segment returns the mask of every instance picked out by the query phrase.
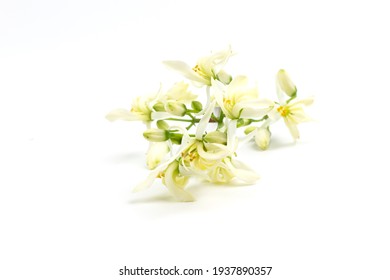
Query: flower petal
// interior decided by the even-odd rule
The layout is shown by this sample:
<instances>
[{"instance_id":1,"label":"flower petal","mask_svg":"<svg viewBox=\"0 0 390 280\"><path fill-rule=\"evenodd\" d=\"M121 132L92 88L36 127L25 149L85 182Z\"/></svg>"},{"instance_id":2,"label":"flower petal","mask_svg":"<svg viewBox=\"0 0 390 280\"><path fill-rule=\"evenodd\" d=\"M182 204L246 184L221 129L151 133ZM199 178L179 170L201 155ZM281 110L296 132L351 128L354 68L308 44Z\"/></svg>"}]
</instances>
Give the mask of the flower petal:
<instances>
[{"instance_id":1,"label":"flower petal","mask_svg":"<svg viewBox=\"0 0 390 280\"><path fill-rule=\"evenodd\" d=\"M210 84L210 82L199 75L187 64L185 62L179 61L163 61L163 64L169 68L173 70L178 72L185 77L190 80L193 81L208 85Z\"/></svg>"},{"instance_id":2,"label":"flower petal","mask_svg":"<svg viewBox=\"0 0 390 280\"><path fill-rule=\"evenodd\" d=\"M112 111L106 115L106 119L110 121L122 120L127 121L144 121L148 120L148 117L146 115L139 113L130 112L129 110L120 108L121 109L116 109Z\"/></svg>"},{"instance_id":3,"label":"flower petal","mask_svg":"<svg viewBox=\"0 0 390 280\"><path fill-rule=\"evenodd\" d=\"M237 160L232 159L230 160L226 160L225 162L230 169L237 178L242 181L249 184L253 184L254 183L260 178L258 174L255 172L249 167L243 163Z\"/></svg>"},{"instance_id":4,"label":"flower petal","mask_svg":"<svg viewBox=\"0 0 390 280\"><path fill-rule=\"evenodd\" d=\"M204 133L206 129L209 122L210 118L215 106L216 102L217 101L213 101L206 110L204 115L197 125L196 134L196 139L201 140Z\"/></svg>"}]
</instances>

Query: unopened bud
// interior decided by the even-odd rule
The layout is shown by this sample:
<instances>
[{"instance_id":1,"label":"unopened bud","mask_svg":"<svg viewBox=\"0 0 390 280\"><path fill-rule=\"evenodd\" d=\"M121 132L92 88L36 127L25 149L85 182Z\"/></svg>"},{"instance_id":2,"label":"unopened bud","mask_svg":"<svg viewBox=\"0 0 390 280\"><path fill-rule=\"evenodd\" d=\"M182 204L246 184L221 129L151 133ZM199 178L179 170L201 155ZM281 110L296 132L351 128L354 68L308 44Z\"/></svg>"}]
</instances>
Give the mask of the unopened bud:
<instances>
[{"instance_id":1,"label":"unopened bud","mask_svg":"<svg viewBox=\"0 0 390 280\"><path fill-rule=\"evenodd\" d=\"M153 109L157 112L164 112L165 110L164 104L161 102L157 102L153 107Z\"/></svg>"},{"instance_id":2,"label":"unopened bud","mask_svg":"<svg viewBox=\"0 0 390 280\"><path fill-rule=\"evenodd\" d=\"M266 128L258 128L258 129L255 135L255 141L257 145L260 149L264 150L268 149L270 143L271 133L268 127Z\"/></svg>"},{"instance_id":3,"label":"unopened bud","mask_svg":"<svg viewBox=\"0 0 390 280\"><path fill-rule=\"evenodd\" d=\"M221 82L226 85L230 84L230 83L232 80L232 76L227 73L223 70L221 70L217 75L217 79Z\"/></svg>"},{"instance_id":4,"label":"unopened bud","mask_svg":"<svg viewBox=\"0 0 390 280\"><path fill-rule=\"evenodd\" d=\"M287 72L283 69L282 69L278 71L277 76L277 83L280 88L284 93L290 97L295 97L297 92L297 88L296 87L289 76Z\"/></svg>"},{"instance_id":5,"label":"unopened bud","mask_svg":"<svg viewBox=\"0 0 390 280\"><path fill-rule=\"evenodd\" d=\"M256 128L257 127L251 126L249 127L247 127L244 131L245 134L247 135L254 131Z\"/></svg>"},{"instance_id":6,"label":"unopened bud","mask_svg":"<svg viewBox=\"0 0 390 280\"><path fill-rule=\"evenodd\" d=\"M169 129L169 125L166 121L162 120L158 120L157 122L157 126L158 128L163 130L167 130Z\"/></svg>"},{"instance_id":7,"label":"unopened bud","mask_svg":"<svg viewBox=\"0 0 390 280\"><path fill-rule=\"evenodd\" d=\"M191 106L193 110L197 113L201 111L202 111L203 107L202 103L198 101L192 101Z\"/></svg>"},{"instance_id":8,"label":"unopened bud","mask_svg":"<svg viewBox=\"0 0 390 280\"><path fill-rule=\"evenodd\" d=\"M226 133L225 133L218 131L212 131L214 132L207 133L204 138L205 141L209 143L217 143L226 145L227 143L227 137Z\"/></svg>"},{"instance_id":9,"label":"unopened bud","mask_svg":"<svg viewBox=\"0 0 390 280\"><path fill-rule=\"evenodd\" d=\"M165 141L169 139L169 132L165 130L161 129L147 129L143 134L143 135L148 141L153 142L161 142Z\"/></svg>"},{"instance_id":10,"label":"unopened bud","mask_svg":"<svg viewBox=\"0 0 390 280\"><path fill-rule=\"evenodd\" d=\"M187 110L186 106L182 103L173 101L170 101L165 104L165 110L169 113L178 116L184 116Z\"/></svg>"}]
</instances>

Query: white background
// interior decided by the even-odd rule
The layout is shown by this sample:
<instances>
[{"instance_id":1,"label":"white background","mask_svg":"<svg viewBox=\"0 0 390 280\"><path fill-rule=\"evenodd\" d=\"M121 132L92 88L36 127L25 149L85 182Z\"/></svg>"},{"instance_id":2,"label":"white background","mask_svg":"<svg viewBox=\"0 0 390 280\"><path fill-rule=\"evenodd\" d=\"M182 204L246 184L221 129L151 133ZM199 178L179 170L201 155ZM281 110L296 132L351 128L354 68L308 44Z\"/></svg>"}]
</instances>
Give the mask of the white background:
<instances>
[{"instance_id":1,"label":"white background","mask_svg":"<svg viewBox=\"0 0 390 280\"><path fill-rule=\"evenodd\" d=\"M214 266L274 266L268 279L390 279L389 178L389 54L388 27L390 23L386 1L65 1L0 1L0 237L0 279L131 279L117 274L122 266L201 268L210 269ZM253 144L237 152L240 159L248 163L263 177L255 186L231 187L204 185L194 182L188 189L198 198L195 203L175 203L159 182L143 194L131 194L131 188L148 174L143 164L147 143L142 138L143 124L126 122L110 123L103 118L112 108L129 107L134 96L156 92L161 82L167 87L182 77L165 69L159 61L170 59L184 60L191 64L211 51L225 48L229 43L238 54L229 61L228 70L234 74L245 74L257 81L262 96L275 97L274 76L279 68L287 69L298 87L301 98L314 95L317 100L309 112L316 121L300 126L302 139L295 146L282 123L273 129L275 140L267 152L259 152ZM227 278L205 276L194 279Z\"/></svg>"}]
</instances>

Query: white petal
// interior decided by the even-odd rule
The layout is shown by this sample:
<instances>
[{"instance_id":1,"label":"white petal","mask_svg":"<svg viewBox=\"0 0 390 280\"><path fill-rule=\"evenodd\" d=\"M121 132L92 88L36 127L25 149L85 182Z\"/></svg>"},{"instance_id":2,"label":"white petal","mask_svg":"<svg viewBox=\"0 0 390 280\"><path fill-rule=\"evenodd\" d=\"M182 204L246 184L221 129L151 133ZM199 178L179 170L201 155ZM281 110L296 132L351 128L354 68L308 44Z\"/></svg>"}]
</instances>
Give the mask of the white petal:
<instances>
[{"instance_id":1,"label":"white petal","mask_svg":"<svg viewBox=\"0 0 390 280\"><path fill-rule=\"evenodd\" d=\"M163 64L167 66L169 68L173 70L178 72L185 77L190 80L204 84L209 85L210 83L209 81L203 78L194 71L189 65L184 62L180 61L163 61Z\"/></svg>"},{"instance_id":2,"label":"white petal","mask_svg":"<svg viewBox=\"0 0 390 280\"><path fill-rule=\"evenodd\" d=\"M260 178L256 172L255 172L249 167L243 163L237 160L231 159L231 161L226 161L226 163L237 178L247 183L252 184L254 183Z\"/></svg>"},{"instance_id":3,"label":"white petal","mask_svg":"<svg viewBox=\"0 0 390 280\"><path fill-rule=\"evenodd\" d=\"M106 119L110 121L122 120L127 121L136 121L147 120L147 119L146 115L142 115L144 114L130 112L129 110L125 109L115 109L106 115Z\"/></svg>"},{"instance_id":4,"label":"white petal","mask_svg":"<svg viewBox=\"0 0 390 280\"><path fill-rule=\"evenodd\" d=\"M196 139L201 140L204 133L209 123L210 118L215 106L216 101L213 101L206 110L204 115L197 125L196 134Z\"/></svg>"},{"instance_id":5,"label":"white petal","mask_svg":"<svg viewBox=\"0 0 390 280\"><path fill-rule=\"evenodd\" d=\"M285 123L289 130L291 135L292 135L293 139L295 140L299 139L300 135L299 136L299 131L296 124L291 121L287 118L284 118Z\"/></svg>"},{"instance_id":6,"label":"white petal","mask_svg":"<svg viewBox=\"0 0 390 280\"><path fill-rule=\"evenodd\" d=\"M245 76L236 76L230 83L228 86L227 92L228 96L236 94L245 90L248 86L248 78Z\"/></svg>"},{"instance_id":7,"label":"white petal","mask_svg":"<svg viewBox=\"0 0 390 280\"><path fill-rule=\"evenodd\" d=\"M152 112L151 115L152 120L158 120L165 119L171 117L172 117L172 115L166 112Z\"/></svg>"},{"instance_id":8,"label":"white petal","mask_svg":"<svg viewBox=\"0 0 390 280\"><path fill-rule=\"evenodd\" d=\"M219 160L220 160L229 155L230 153L226 146L221 144L211 143L206 143L204 144L208 146L206 147L210 147L210 151L208 150L209 151L204 150L203 144L204 143L200 142L197 145L197 151L202 158L210 161Z\"/></svg>"},{"instance_id":9,"label":"white petal","mask_svg":"<svg viewBox=\"0 0 390 280\"><path fill-rule=\"evenodd\" d=\"M312 104L313 104L314 100L314 97L307 97L309 98L302 99L290 105L292 106L300 104L302 104L306 106L308 106Z\"/></svg>"},{"instance_id":10,"label":"white petal","mask_svg":"<svg viewBox=\"0 0 390 280\"><path fill-rule=\"evenodd\" d=\"M249 100L240 102L235 105L233 109L233 114L238 117L239 114L242 119L243 118L252 118L254 119L261 118L272 110L274 104L271 100L267 99L256 99L254 100ZM241 112L241 116L240 114L240 110Z\"/></svg>"},{"instance_id":11,"label":"white petal","mask_svg":"<svg viewBox=\"0 0 390 280\"><path fill-rule=\"evenodd\" d=\"M164 142L149 142L149 147L146 158L146 162L147 166L149 169L153 169L161 163L161 162L168 153L170 149L169 148L168 140Z\"/></svg>"}]
</instances>

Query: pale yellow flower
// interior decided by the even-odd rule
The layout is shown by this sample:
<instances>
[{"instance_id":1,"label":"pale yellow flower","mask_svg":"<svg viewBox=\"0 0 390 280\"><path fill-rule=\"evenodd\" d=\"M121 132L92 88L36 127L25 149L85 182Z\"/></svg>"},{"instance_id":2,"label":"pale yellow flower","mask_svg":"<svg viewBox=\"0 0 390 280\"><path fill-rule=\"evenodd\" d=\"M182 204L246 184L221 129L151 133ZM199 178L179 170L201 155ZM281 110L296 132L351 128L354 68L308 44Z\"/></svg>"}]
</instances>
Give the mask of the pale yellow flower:
<instances>
[{"instance_id":1,"label":"pale yellow flower","mask_svg":"<svg viewBox=\"0 0 390 280\"><path fill-rule=\"evenodd\" d=\"M274 104L272 101L264 98L260 99L259 96L257 87L250 85L246 76L237 76L232 80L230 84L226 86L218 81L213 81L213 86L212 88L214 96L226 117L233 119L243 118L248 119L255 119L263 117L266 114L273 108Z\"/></svg>"},{"instance_id":2,"label":"pale yellow flower","mask_svg":"<svg viewBox=\"0 0 390 280\"><path fill-rule=\"evenodd\" d=\"M227 73L222 71L222 69L229 59L233 54L233 53L230 47L228 49L214 53L209 56L203 57L198 60L195 66L192 67L184 62L180 61L165 61L163 62L167 67L180 73L185 77L193 82L197 85L206 85L211 86L211 79L219 79L226 84L231 78Z\"/></svg>"},{"instance_id":3,"label":"pale yellow flower","mask_svg":"<svg viewBox=\"0 0 390 280\"><path fill-rule=\"evenodd\" d=\"M294 140L299 139L299 131L297 127L299 123L310 121L311 119L304 111L303 107L308 106L312 104L314 100L313 98L308 98L297 101L288 103L280 106L276 109L278 113L283 119L291 134Z\"/></svg>"}]
</instances>

